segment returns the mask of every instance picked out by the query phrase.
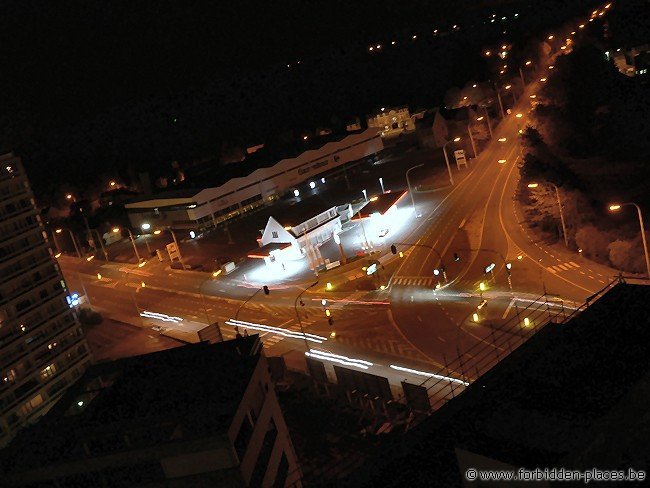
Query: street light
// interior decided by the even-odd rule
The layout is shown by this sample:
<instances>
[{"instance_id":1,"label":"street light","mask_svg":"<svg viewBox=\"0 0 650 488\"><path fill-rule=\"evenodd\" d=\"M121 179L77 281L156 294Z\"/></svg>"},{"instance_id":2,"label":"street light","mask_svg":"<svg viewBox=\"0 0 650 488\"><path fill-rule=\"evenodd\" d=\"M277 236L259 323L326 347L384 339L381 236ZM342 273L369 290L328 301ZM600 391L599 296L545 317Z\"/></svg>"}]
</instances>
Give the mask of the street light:
<instances>
[{"instance_id":1,"label":"street light","mask_svg":"<svg viewBox=\"0 0 650 488\"><path fill-rule=\"evenodd\" d=\"M414 212L417 218L419 217L415 204L413 192L411 188L409 177L409 173L413 170L424 166L423 162L422 164L417 165L410 168L406 171L406 178L408 190L410 195Z\"/></svg>"},{"instance_id":2,"label":"street light","mask_svg":"<svg viewBox=\"0 0 650 488\"><path fill-rule=\"evenodd\" d=\"M562 204L560 199L559 188L554 184L550 182L547 182L548 185L552 186L555 190L557 202L559 209L563 235L566 247L569 247L568 242L568 237L567 235L565 221L563 213ZM527 188L536 188L540 185L537 183L529 183Z\"/></svg>"},{"instance_id":3,"label":"street light","mask_svg":"<svg viewBox=\"0 0 650 488\"><path fill-rule=\"evenodd\" d=\"M79 246L78 245L74 236L74 235L70 229L66 229L69 233L76 252L79 258L81 259L82 257ZM60 228L55 230L55 232L59 234L64 230ZM58 244L57 242L57 246L58 248Z\"/></svg>"},{"instance_id":4,"label":"street light","mask_svg":"<svg viewBox=\"0 0 650 488\"><path fill-rule=\"evenodd\" d=\"M650 278L650 258L648 250L642 214L641 210L638 204L631 202L626 202L628 203L615 204L609 205L609 210L613 212L620 210L622 206L633 206L636 208L638 216L642 239L648 277Z\"/></svg>"},{"instance_id":5,"label":"street light","mask_svg":"<svg viewBox=\"0 0 650 488\"><path fill-rule=\"evenodd\" d=\"M450 182L450 183L453 187L454 184L453 177L450 165L449 160L446 149L447 145L452 142L458 142L462 139L459 137L457 137L452 140L448 141L445 142L443 146L443 152L448 171Z\"/></svg>"},{"instance_id":6,"label":"street light","mask_svg":"<svg viewBox=\"0 0 650 488\"><path fill-rule=\"evenodd\" d=\"M137 260L137 261L139 265L142 261L137 248L134 237L130 229L126 228L127 231L129 235ZM111 230L115 233L120 233L121 230L120 227L115 227Z\"/></svg>"}]
</instances>

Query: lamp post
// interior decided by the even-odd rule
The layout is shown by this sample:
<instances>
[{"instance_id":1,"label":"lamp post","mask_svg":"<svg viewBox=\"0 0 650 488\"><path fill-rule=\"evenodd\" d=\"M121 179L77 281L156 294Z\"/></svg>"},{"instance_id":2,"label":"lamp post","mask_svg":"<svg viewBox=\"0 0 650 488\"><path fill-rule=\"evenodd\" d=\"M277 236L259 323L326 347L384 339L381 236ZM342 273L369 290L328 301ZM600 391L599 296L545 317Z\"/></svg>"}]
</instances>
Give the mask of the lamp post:
<instances>
[{"instance_id":1,"label":"lamp post","mask_svg":"<svg viewBox=\"0 0 650 488\"><path fill-rule=\"evenodd\" d=\"M619 210L623 206L633 206L636 208L638 216L641 233L647 272L649 279L650 277L650 256L649 256L647 244L643 219L641 210L638 204L631 202L626 202L628 203L615 204L609 205L609 210L613 212Z\"/></svg>"},{"instance_id":2,"label":"lamp post","mask_svg":"<svg viewBox=\"0 0 650 488\"><path fill-rule=\"evenodd\" d=\"M406 180L409 193L411 198L413 209L417 218L419 217L415 204L413 192L410 183L409 177L409 173L413 170L424 166L423 162L422 164L417 165L410 168L406 171Z\"/></svg>"},{"instance_id":3,"label":"lamp post","mask_svg":"<svg viewBox=\"0 0 650 488\"><path fill-rule=\"evenodd\" d=\"M443 146L443 152L448 171L450 182L450 183L453 187L454 183L454 182L452 173L448 156L446 149L447 145L452 142L458 142L462 139L459 137L457 137L452 140L448 141L445 142Z\"/></svg>"},{"instance_id":4,"label":"lamp post","mask_svg":"<svg viewBox=\"0 0 650 488\"><path fill-rule=\"evenodd\" d=\"M491 124L490 117L487 108L487 106L483 106L483 107L485 114L487 124L491 140L493 138L493 134ZM482 120L482 117L478 117L477 119L478 121Z\"/></svg>"},{"instance_id":5,"label":"lamp post","mask_svg":"<svg viewBox=\"0 0 650 488\"><path fill-rule=\"evenodd\" d=\"M502 118L505 118L505 113L501 97L500 96L500 91L495 82L494 85L497 96L498 99L501 112Z\"/></svg>"},{"instance_id":6,"label":"lamp post","mask_svg":"<svg viewBox=\"0 0 650 488\"><path fill-rule=\"evenodd\" d=\"M471 124L469 123L468 122L467 129L471 144L474 155L474 158L477 158L477 152L475 143L471 130Z\"/></svg>"},{"instance_id":7,"label":"lamp post","mask_svg":"<svg viewBox=\"0 0 650 488\"><path fill-rule=\"evenodd\" d=\"M316 286L319 282L317 279L316 281L301 291L294 301L294 310L296 314L301 332L304 340L307 352L309 352L310 348L305 334L300 316L298 312L297 305L298 302L306 291ZM302 305L302 300L301 303Z\"/></svg>"},{"instance_id":8,"label":"lamp post","mask_svg":"<svg viewBox=\"0 0 650 488\"><path fill-rule=\"evenodd\" d=\"M126 229L129 235L137 260L138 264L140 264L142 260L139 254L135 241L134 237L131 231L128 228ZM111 230L115 233L118 233L122 230L118 227L116 227Z\"/></svg>"},{"instance_id":9,"label":"lamp post","mask_svg":"<svg viewBox=\"0 0 650 488\"><path fill-rule=\"evenodd\" d=\"M507 90L511 90L511 93L513 97L513 105L515 105L517 101L516 99L516 95L515 94L514 89L512 89L512 85L509 84L504 87Z\"/></svg>"},{"instance_id":10,"label":"lamp post","mask_svg":"<svg viewBox=\"0 0 650 488\"><path fill-rule=\"evenodd\" d=\"M170 232L172 237L178 254L179 260L183 269L184 270L185 270L185 266L182 257L181 251L175 234L173 230L169 226L166 230ZM159 229L158 229L153 232L154 235L158 235L163 231Z\"/></svg>"},{"instance_id":11,"label":"lamp post","mask_svg":"<svg viewBox=\"0 0 650 488\"><path fill-rule=\"evenodd\" d=\"M109 262L108 254L105 248L103 241L99 232L97 229L93 229L90 231L96 234L100 244L100 246L104 255L105 259L105 261ZM92 237L92 233L91 232L91 235Z\"/></svg>"},{"instance_id":12,"label":"lamp post","mask_svg":"<svg viewBox=\"0 0 650 488\"><path fill-rule=\"evenodd\" d=\"M74 235L70 229L66 229L69 233L76 252L79 258L81 259L82 257L80 250L78 246L75 238ZM63 229L60 228L55 230L56 233L61 233Z\"/></svg>"},{"instance_id":13,"label":"lamp post","mask_svg":"<svg viewBox=\"0 0 650 488\"><path fill-rule=\"evenodd\" d=\"M56 237L56 233L60 233L63 231L60 228L55 230L52 233L53 239L57 253L57 254L61 254L61 250L60 246Z\"/></svg>"},{"instance_id":14,"label":"lamp post","mask_svg":"<svg viewBox=\"0 0 650 488\"><path fill-rule=\"evenodd\" d=\"M566 230L565 220L564 218L562 205L559 192L559 188L553 183L547 182L548 185L552 186L555 190L557 202L559 210L560 217L565 246L568 247L568 236ZM537 183L530 183L527 188L536 188L540 185Z\"/></svg>"},{"instance_id":15,"label":"lamp post","mask_svg":"<svg viewBox=\"0 0 650 488\"><path fill-rule=\"evenodd\" d=\"M522 82L522 84L525 88L526 84L525 79L522 67L520 65L519 67L519 71ZM523 64L527 67L531 66L533 64L531 60L528 60Z\"/></svg>"}]
</instances>

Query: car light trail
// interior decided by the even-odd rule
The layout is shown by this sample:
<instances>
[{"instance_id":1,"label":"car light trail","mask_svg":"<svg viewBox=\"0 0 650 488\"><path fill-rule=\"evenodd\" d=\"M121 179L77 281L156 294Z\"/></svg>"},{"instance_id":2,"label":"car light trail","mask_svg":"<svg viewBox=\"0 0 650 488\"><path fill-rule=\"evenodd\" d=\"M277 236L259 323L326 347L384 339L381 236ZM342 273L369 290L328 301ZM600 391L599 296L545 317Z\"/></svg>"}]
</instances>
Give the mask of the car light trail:
<instances>
[{"instance_id":1,"label":"car light trail","mask_svg":"<svg viewBox=\"0 0 650 488\"><path fill-rule=\"evenodd\" d=\"M304 339L312 342L321 343L327 340L326 337L308 333L295 332L290 330L277 327L231 319L225 322L228 325L235 327L242 327L244 328L277 334L290 338L299 339Z\"/></svg>"},{"instance_id":2,"label":"car light trail","mask_svg":"<svg viewBox=\"0 0 650 488\"><path fill-rule=\"evenodd\" d=\"M352 358L331 353L323 351L316 350L312 350L304 353L306 356L314 358L319 359L335 362L344 365L348 366L352 366L367 370L373 363L363 360Z\"/></svg>"},{"instance_id":3,"label":"car light trail","mask_svg":"<svg viewBox=\"0 0 650 488\"><path fill-rule=\"evenodd\" d=\"M469 383L455 378L436 374L415 370L408 368L403 367L390 364L390 368L400 371L409 373L421 376L425 376L430 378L434 378L449 381L455 383L461 384L465 386L469 386Z\"/></svg>"},{"instance_id":4,"label":"car light trail","mask_svg":"<svg viewBox=\"0 0 650 488\"><path fill-rule=\"evenodd\" d=\"M179 317L171 316L165 314L147 311L144 311L139 314L143 317L157 319L166 322L179 323L183 321L183 318Z\"/></svg>"}]
</instances>

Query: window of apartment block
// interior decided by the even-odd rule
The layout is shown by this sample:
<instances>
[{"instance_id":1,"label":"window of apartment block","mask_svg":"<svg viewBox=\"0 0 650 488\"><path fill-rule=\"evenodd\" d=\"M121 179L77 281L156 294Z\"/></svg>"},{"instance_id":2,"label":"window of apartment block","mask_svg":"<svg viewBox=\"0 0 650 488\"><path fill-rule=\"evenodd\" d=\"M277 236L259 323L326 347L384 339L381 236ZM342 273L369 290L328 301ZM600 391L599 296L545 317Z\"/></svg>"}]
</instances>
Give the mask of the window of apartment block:
<instances>
[{"instance_id":1,"label":"window of apartment block","mask_svg":"<svg viewBox=\"0 0 650 488\"><path fill-rule=\"evenodd\" d=\"M56 365L52 363L43 369L41 371L41 376L44 380L45 379L52 376L56 373Z\"/></svg>"}]
</instances>

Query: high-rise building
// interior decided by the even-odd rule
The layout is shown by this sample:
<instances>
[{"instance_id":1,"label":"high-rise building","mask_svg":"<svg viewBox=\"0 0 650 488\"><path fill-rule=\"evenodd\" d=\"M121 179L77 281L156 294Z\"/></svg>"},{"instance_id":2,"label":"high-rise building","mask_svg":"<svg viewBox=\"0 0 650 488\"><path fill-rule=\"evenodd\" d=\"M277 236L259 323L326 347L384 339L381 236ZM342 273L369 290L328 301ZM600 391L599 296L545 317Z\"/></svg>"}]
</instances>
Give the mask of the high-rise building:
<instances>
[{"instance_id":1,"label":"high-rise building","mask_svg":"<svg viewBox=\"0 0 650 488\"><path fill-rule=\"evenodd\" d=\"M18 429L33 422L47 411L62 395L66 388L81 376L90 360L90 354L75 312L71 307L69 294L38 213L29 183L20 159L12 154L0 155L0 447L6 446Z\"/></svg>"}]
</instances>

